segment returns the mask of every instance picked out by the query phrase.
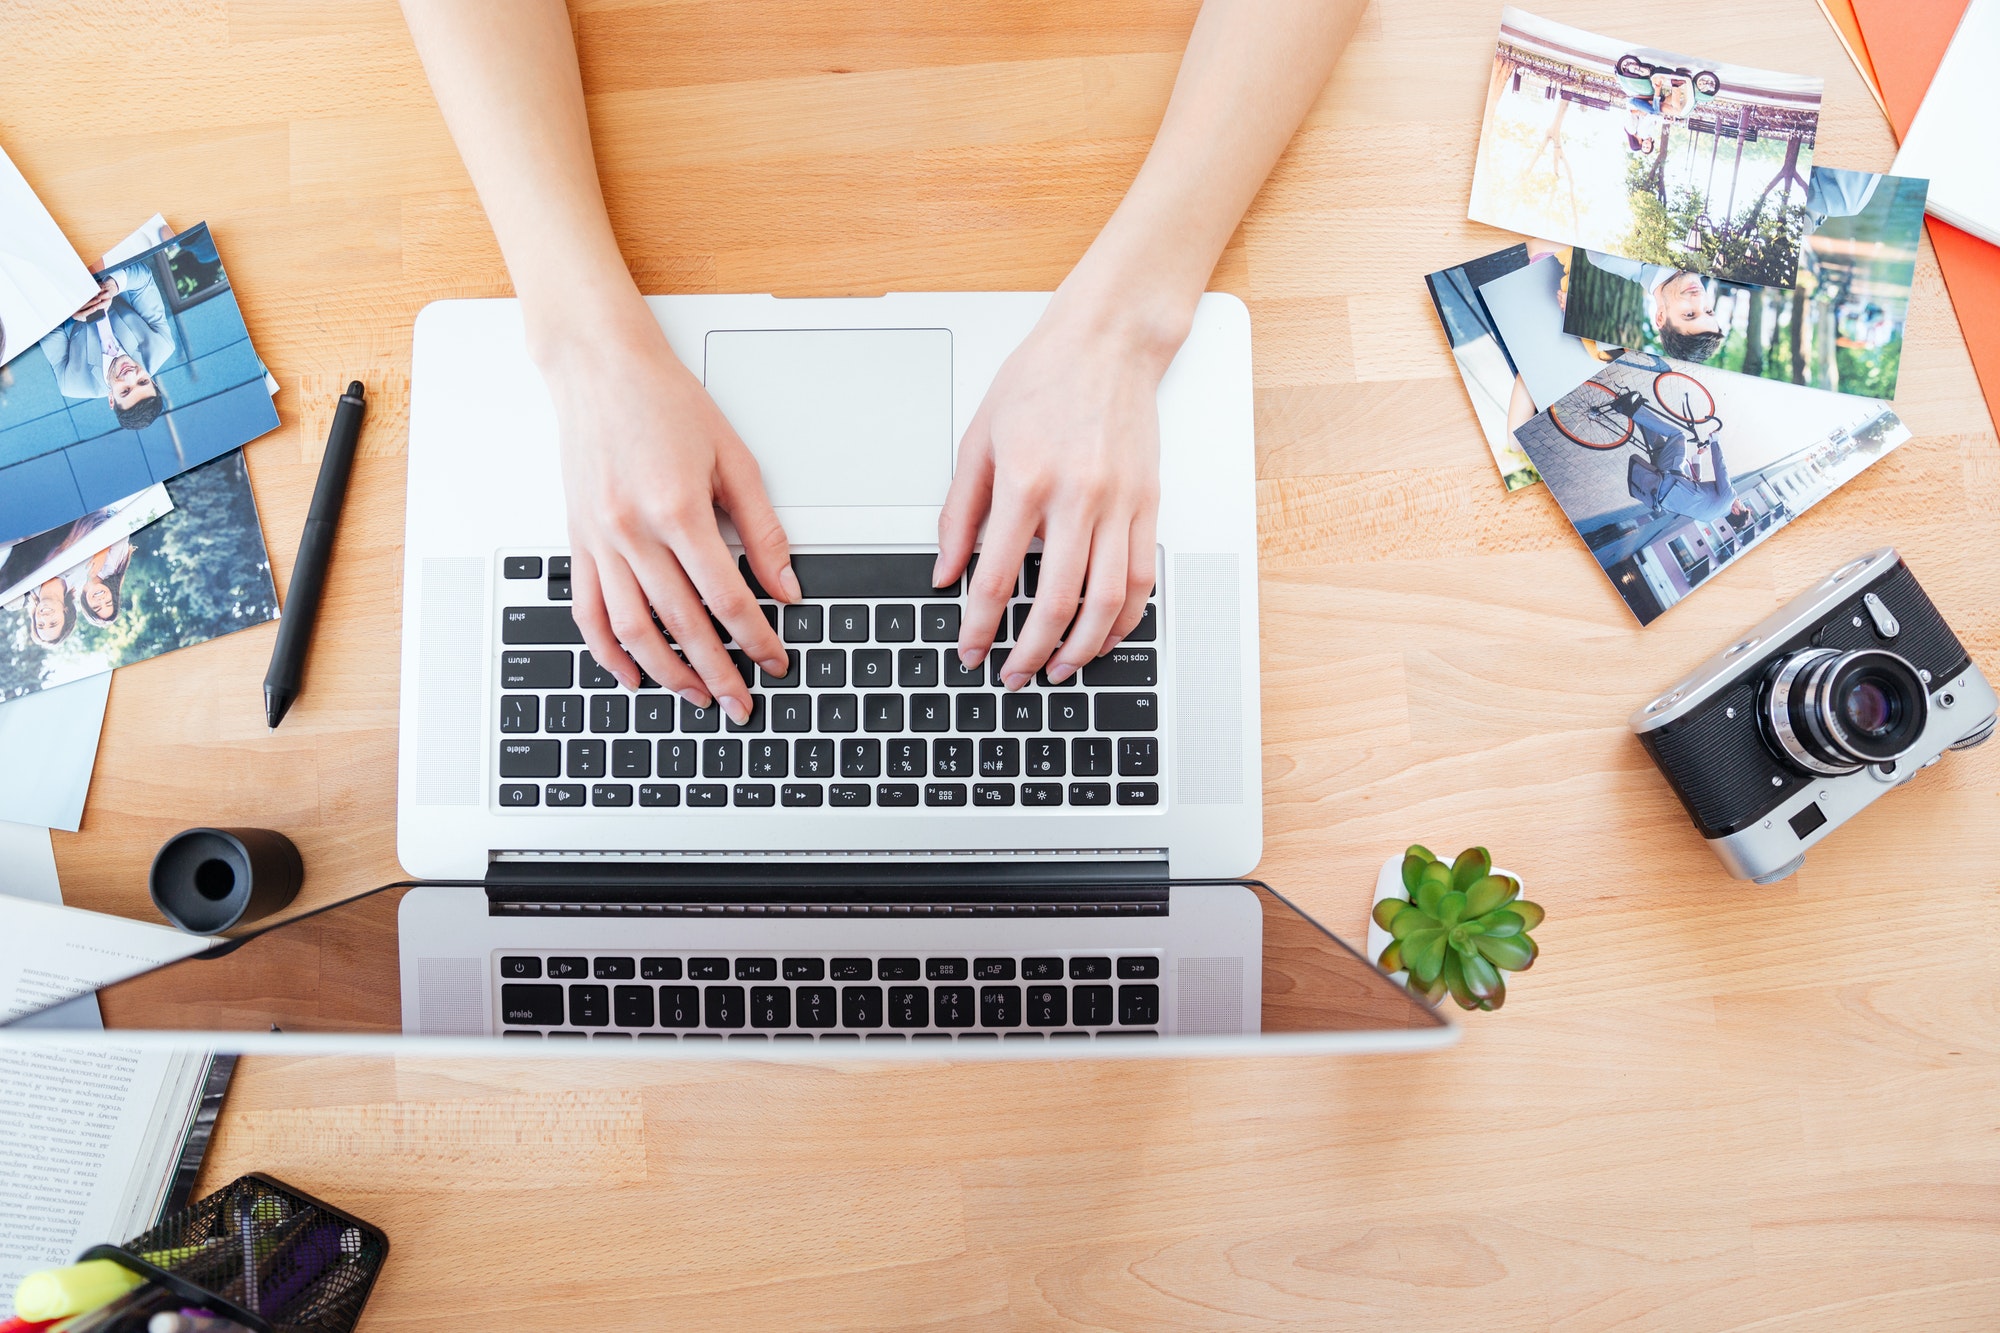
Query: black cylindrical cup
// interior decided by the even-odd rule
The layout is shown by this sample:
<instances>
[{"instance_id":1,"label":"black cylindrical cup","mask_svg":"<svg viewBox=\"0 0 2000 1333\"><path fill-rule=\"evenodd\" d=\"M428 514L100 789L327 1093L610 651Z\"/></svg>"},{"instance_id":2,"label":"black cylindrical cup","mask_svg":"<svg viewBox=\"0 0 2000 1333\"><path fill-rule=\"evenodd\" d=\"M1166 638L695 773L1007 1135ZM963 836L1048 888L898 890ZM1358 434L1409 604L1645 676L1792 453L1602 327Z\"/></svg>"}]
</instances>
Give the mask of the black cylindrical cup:
<instances>
[{"instance_id":1,"label":"black cylindrical cup","mask_svg":"<svg viewBox=\"0 0 2000 1333\"><path fill-rule=\"evenodd\" d=\"M214 935L280 911L294 900L304 880L303 862L293 842L272 830L197 828L178 833L163 846L152 863L148 881L152 900L169 922L183 930L197 935Z\"/></svg>"}]
</instances>

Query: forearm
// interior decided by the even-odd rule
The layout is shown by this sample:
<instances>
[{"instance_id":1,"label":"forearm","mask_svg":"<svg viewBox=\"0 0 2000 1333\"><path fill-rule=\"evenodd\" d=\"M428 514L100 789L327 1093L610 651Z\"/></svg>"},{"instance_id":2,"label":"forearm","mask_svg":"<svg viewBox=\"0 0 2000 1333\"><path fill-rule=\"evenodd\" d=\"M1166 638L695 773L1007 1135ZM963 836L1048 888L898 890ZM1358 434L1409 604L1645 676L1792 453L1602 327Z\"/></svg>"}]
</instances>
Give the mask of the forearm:
<instances>
[{"instance_id":1,"label":"forearm","mask_svg":"<svg viewBox=\"0 0 2000 1333\"><path fill-rule=\"evenodd\" d=\"M1365 0L1206 0L1195 24L1165 116L1145 163L1118 208L1065 284L1061 298L1169 360L1187 334L1195 306L1236 226L1323 87L1365 8Z\"/></svg>"},{"instance_id":2,"label":"forearm","mask_svg":"<svg viewBox=\"0 0 2000 1333\"><path fill-rule=\"evenodd\" d=\"M607 215L594 163L578 62L564 0L518 0L497 14L490 0L402 0L405 16L438 103L492 225L523 308L530 350L543 363L568 341L571 332L611 312L637 309L638 293L620 252Z\"/></svg>"}]
</instances>

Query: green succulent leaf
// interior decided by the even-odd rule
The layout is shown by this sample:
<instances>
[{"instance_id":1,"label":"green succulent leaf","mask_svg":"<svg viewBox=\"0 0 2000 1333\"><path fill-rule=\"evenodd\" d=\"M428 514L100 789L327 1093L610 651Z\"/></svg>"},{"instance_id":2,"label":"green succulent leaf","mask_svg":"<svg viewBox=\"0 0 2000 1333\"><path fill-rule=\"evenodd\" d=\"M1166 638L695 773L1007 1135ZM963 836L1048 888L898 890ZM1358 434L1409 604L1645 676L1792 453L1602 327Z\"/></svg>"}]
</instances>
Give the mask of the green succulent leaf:
<instances>
[{"instance_id":1,"label":"green succulent leaf","mask_svg":"<svg viewBox=\"0 0 2000 1333\"><path fill-rule=\"evenodd\" d=\"M1490 935L1478 937L1475 943L1479 953L1499 969L1517 971L1525 969L1533 960L1532 948L1523 941L1524 937L1503 937Z\"/></svg>"},{"instance_id":2,"label":"green succulent leaf","mask_svg":"<svg viewBox=\"0 0 2000 1333\"><path fill-rule=\"evenodd\" d=\"M1402 881L1405 892L1414 898L1420 877L1424 868L1435 859L1428 850L1419 846L1413 846L1406 851L1401 868Z\"/></svg>"},{"instance_id":3,"label":"green succulent leaf","mask_svg":"<svg viewBox=\"0 0 2000 1333\"><path fill-rule=\"evenodd\" d=\"M1454 862L1452 868L1452 888L1463 893L1481 879L1489 875L1491 868L1491 856L1484 847L1473 847L1461 852Z\"/></svg>"},{"instance_id":4,"label":"green succulent leaf","mask_svg":"<svg viewBox=\"0 0 2000 1333\"><path fill-rule=\"evenodd\" d=\"M1403 958L1411 971L1428 983L1438 976L1447 954L1446 936L1444 930L1432 928L1418 931L1403 940Z\"/></svg>"},{"instance_id":5,"label":"green succulent leaf","mask_svg":"<svg viewBox=\"0 0 2000 1333\"><path fill-rule=\"evenodd\" d=\"M1477 880L1466 892L1467 904L1466 915L1473 917L1483 916L1509 904L1518 896L1520 889L1518 882L1509 876L1489 874Z\"/></svg>"},{"instance_id":6,"label":"green succulent leaf","mask_svg":"<svg viewBox=\"0 0 2000 1333\"><path fill-rule=\"evenodd\" d=\"M1503 974L1499 983L1490 994L1481 999L1481 1008L1489 1012L1499 1009L1504 1003L1507 993Z\"/></svg>"},{"instance_id":7,"label":"green succulent leaf","mask_svg":"<svg viewBox=\"0 0 2000 1333\"><path fill-rule=\"evenodd\" d=\"M1454 999L1461 1007L1469 1010L1476 1007L1477 998L1467 984L1458 955L1452 954L1446 959L1441 971L1441 980Z\"/></svg>"},{"instance_id":8,"label":"green succulent leaf","mask_svg":"<svg viewBox=\"0 0 2000 1333\"><path fill-rule=\"evenodd\" d=\"M1410 934L1420 929L1438 928L1438 923L1430 915L1415 907L1401 903L1401 909L1391 920L1389 928L1391 934L1398 940L1406 940Z\"/></svg>"},{"instance_id":9,"label":"green succulent leaf","mask_svg":"<svg viewBox=\"0 0 2000 1333\"><path fill-rule=\"evenodd\" d=\"M1489 914L1479 919L1483 934L1495 937L1512 937L1522 933L1523 925L1520 917L1514 912L1502 909Z\"/></svg>"},{"instance_id":10,"label":"green succulent leaf","mask_svg":"<svg viewBox=\"0 0 2000 1333\"><path fill-rule=\"evenodd\" d=\"M1525 900L1516 900L1509 905L1511 910L1522 918L1524 931L1532 931L1545 919L1545 912L1541 906Z\"/></svg>"},{"instance_id":11,"label":"green succulent leaf","mask_svg":"<svg viewBox=\"0 0 2000 1333\"><path fill-rule=\"evenodd\" d=\"M1437 859L1435 855L1427 848L1419 844L1413 844L1406 849L1405 856L1418 858L1427 863Z\"/></svg>"},{"instance_id":12,"label":"green succulent leaf","mask_svg":"<svg viewBox=\"0 0 2000 1333\"><path fill-rule=\"evenodd\" d=\"M1412 901L1429 913L1436 915L1437 904L1450 889L1450 869L1439 862L1432 862L1425 867L1419 878L1419 884Z\"/></svg>"},{"instance_id":13,"label":"green succulent leaf","mask_svg":"<svg viewBox=\"0 0 2000 1333\"><path fill-rule=\"evenodd\" d=\"M1374 923L1387 931L1397 915L1409 905L1405 900L1396 898L1385 898L1376 904L1371 914Z\"/></svg>"},{"instance_id":14,"label":"green succulent leaf","mask_svg":"<svg viewBox=\"0 0 2000 1333\"><path fill-rule=\"evenodd\" d=\"M1453 890L1443 895L1434 914L1443 926L1448 928L1456 926L1465 918L1466 896Z\"/></svg>"},{"instance_id":15,"label":"green succulent leaf","mask_svg":"<svg viewBox=\"0 0 2000 1333\"><path fill-rule=\"evenodd\" d=\"M1392 973L1404 969L1401 941L1393 941L1383 949L1377 964L1383 971Z\"/></svg>"},{"instance_id":16,"label":"green succulent leaf","mask_svg":"<svg viewBox=\"0 0 2000 1333\"><path fill-rule=\"evenodd\" d=\"M1460 957L1460 965L1466 985L1474 994L1483 998L1489 995L1500 983L1499 972L1485 957L1475 954Z\"/></svg>"}]
</instances>

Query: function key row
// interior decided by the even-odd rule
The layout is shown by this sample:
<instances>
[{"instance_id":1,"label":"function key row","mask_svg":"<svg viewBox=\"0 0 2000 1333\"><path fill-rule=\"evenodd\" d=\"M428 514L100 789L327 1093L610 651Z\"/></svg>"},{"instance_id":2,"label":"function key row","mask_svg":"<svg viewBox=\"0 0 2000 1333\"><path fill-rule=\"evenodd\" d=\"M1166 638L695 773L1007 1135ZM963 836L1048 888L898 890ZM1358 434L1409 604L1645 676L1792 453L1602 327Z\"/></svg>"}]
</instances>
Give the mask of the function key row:
<instances>
[{"instance_id":1,"label":"function key row","mask_svg":"<svg viewBox=\"0 0 2000 1333\"><path fill-rule=\"evenodd\" d=\"M1158 807L1159 785L1149 782L1094 782L958 783L752 783L560 783L508 782L498 787L498 804L504 808L629 808L689 808L916 808L1044 808L1061 807L1098 808L1112 806Z\"/></svg>"},{"instance_id":2,"label":"function key row","mask_svg":"<svg viewBox=\"0 0 2000 1333\"><path fill-rule=\"evenodd\" d=\"M1162 962L1156 954L1113 956L1101 955L1008 957L882 957L662 956L502 955L499 974L506 979L604 980L789 981L939 981L1090 980L1137 980L1158 979Z\"/></svg>"}]
</instances>

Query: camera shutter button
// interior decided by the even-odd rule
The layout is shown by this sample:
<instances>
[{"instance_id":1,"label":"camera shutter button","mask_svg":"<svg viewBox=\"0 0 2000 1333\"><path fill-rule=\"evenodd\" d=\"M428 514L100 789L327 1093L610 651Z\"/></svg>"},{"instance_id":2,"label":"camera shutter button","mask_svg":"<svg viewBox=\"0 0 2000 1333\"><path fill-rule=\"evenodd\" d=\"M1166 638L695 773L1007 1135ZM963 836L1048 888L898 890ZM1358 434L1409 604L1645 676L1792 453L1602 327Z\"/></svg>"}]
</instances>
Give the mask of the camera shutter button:
<instances>
[{"instance_id":1,"label":"camera shutter button","mask_svg":"<svg viewBox=\"0 0 2000 1333\"><path fill-rule=\"evenodd\" d=\"M1887 640L1894 640L1900 633L1900 625L1898 620L1877 594L1870 592L1863 597L1864 607L1873 623L1874 629L1878 637Z\"/></svg>"}]
</instances>

